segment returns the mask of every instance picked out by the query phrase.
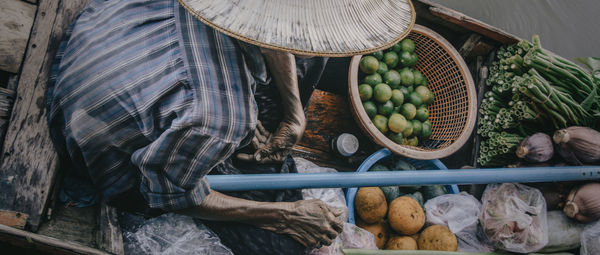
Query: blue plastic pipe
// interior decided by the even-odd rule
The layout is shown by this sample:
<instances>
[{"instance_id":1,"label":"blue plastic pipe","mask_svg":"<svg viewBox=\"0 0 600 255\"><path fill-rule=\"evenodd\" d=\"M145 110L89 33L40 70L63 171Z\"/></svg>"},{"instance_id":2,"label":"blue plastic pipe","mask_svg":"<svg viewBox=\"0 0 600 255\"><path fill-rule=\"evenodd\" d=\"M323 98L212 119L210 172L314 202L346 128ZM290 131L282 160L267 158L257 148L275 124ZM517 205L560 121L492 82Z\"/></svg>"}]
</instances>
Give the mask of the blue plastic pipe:
<instances>
[{"instance_id":1,"label":"blue plastic pipe","mask_svg":"<svg viewBox=\"0 0 600 255\"><path fill-rule=\"evenodd\" d=\"M514 168L466 169L456 170L414 171L352 172L328 173L296 174L261 174L239 175L209 175L207 178L212 189L222 191L270 190L289 189L322 188L342 188L372 186L401 186L447 184L472 184L505 183L515 182L519 183L594 180L600 180L600 166L583 166L581 167L548 167Z\"/></svg>"}]
</instances>

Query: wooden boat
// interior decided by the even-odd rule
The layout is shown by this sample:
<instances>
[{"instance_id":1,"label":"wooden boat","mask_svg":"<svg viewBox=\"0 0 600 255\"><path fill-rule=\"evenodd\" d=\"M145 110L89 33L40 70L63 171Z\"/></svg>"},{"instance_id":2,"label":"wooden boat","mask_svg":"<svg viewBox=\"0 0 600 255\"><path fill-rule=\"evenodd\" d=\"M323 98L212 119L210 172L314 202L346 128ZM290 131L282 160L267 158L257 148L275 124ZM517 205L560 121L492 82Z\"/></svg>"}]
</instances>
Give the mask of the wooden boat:
<instances>
[{"instance_id":1,"label":"wooden boat","mask_svg":"<svg viewBox=\"0 0 600 255\"><path fill-rule=\"evenodd\" d=\"M8 50L6 45L0 44L0 51L3 86L16 92L12 113L5 128L6 134L1 154L0 189L0 250L10 249L11 245L47 253L70 254L123 254L123 243L116 210L103 203L94 207L82 208L65 207L56 201L61 171L57 156L49 137L44 104L44 96L51 64L59 43L66 29L87 1L83 0L58 1L44 0L15 0L0 8L0 20L12 18L18 28L16 42ZM347 72L350 58L331 59L320 83L327 84L328 90L316 90L310 100L307 117L308 123L303 139L294 149L294 156L306 158L321 165L332 166L343 171L354 171L363 159L378 147L365 138L360 138L360 150L354 157L343 159L335 156L329 147L330 139L342 133L361 134L347 107ZM492 61L492 53L501 45L516 43L520 40L515 36L458 12L425 0L413 0L417 16L416 23L431 28L453 44L466 61L480 92L486 77L484 67ZM442 161L450 168L459 168L465 165L474 165L478 139L474 135L460 151ZM19 15L4 15L4 13L19 13ZM483 96L479 93L479 102Z\"/></svg>"}]
</instances>

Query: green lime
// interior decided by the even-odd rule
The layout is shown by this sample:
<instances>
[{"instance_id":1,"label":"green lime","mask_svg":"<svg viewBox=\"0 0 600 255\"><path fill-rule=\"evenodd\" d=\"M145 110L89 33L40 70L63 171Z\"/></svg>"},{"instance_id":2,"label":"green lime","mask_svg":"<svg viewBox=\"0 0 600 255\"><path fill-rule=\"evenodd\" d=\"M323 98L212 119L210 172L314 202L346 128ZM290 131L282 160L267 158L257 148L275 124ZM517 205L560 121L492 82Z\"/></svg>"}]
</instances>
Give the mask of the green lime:
<instances>
[{"instance_id":1,"label":"green lime","mask_svg":"<svg viewBox=\"0 0 600 255\"><path fill-rule=\"evenodd\" d=\"M414 53L403 51L401 55L400 56L400 62L403 66L408 67L413 66L417 63L418 59L418 56Z\"/></svg>"},{"instance_id":2,"label":"green lime","mask_svg":"<svg viewBox=\"0 0 600 255\"><path fill-rule=\"evenodd\" d=\"M403 93L404 99L407 99L410 94L410 92L407 87L404 87L402 86L397 89L399 90Z\"/></svg>"},{"instance_id":3,"label":"green lime","mask_svg":"<svg viewBox=\"0 0 600 255\"><path fill-rule=\"evenodd\" d=\"M373 122L377 129L383 133L385 134L388 130L388 124L387 126L388 119L384 116L380 115L376 115L373 119Z\"/></svg>"},{"instance_id":4,"label":"green lime","mask_svg":"<svg viewBox=\"0 0 600 255\"><path fill-rule=\"evenodd\" d=\"M417 93L420 97L423 103L429 102L430 101L432 96L431 92L427 87L423 86L419 86L415 88L415 92L413 93Z\"/></svg>"},{"instance_id":5,"label":"green lime","mask_svg":"<svg viewBox=\"0 0 600 255\"><path fill-rule=\"evenodd\" d=\"M391 132L388 136L388 138L397 144L402 145L405 143L405 139L402 133L397 133Z\"/></svg>"},{"instance_id":6,"label":"green lime","mask_svg":"<svg viewBox=\"0 0 600 255\"><path fill-rule=\"evenodd\" d=\"M407 39L403 39L400 44L401 44L401 49L404 51L410 52L414 52L415 48L415 44L413 40L406 38Z\"/></svg>"},{"instance_id":7,"label":"green lime","mask_svg":"<svg viewBox=\"0 0 600 255\"><path fill-rule=\"evenodd\" d=\"M407 139L407 145L412 146L418 146L419 141L417 137L415 137L417 136L413 137L409 139Z\"/></svg>"},{"instance_id":8,"label":"green lime","mask_svg":"<svg viewBox=\"0 0 600 255\"><path fill-rule=\"evenodd\" d=\"M404 137L409 137L413 134L413 130L412 121L407 121L406 126L406 127L403 132L402 131Z\"/></svg>"},{"instance_id":9,"label":"green lime","mask_svg":"<svg viewBox=\"0 0 600 255\"><path fill-rule=\"evenodd\" d=\"M432 133L432 128L430 123L428 122L423 122L422 126L421 137L426 138L430 137Z\"/></svg>"},{"instance_id":10,"label":"green lime","mask_svg":"<svg viewBox=\"0 0 600 255\"><path fill-rule=\"evenodd\" d=\"M393 51L384 53L383 62L387 64L388 68L394 68L399 62L399 57L397 53Z\"/></svg>"},{"instance_id":11,"label":"green lime","mask_svg":"<svg viewBox=\"0 0 600 255\"><path fill-rule=\"evenodd\" d=\"M394 105L391 100L390 102L388 99L388 101L382 104L379 104L377 108L378 110L378 114L385 116L388 116L393 113L392 112L394 109Z\"/></svg>"},{"instance_id":12,"label":"green lime","mask_svg":"<svg viewBox=\"0 0 600 255\"><path fill-rule=\"evenodd\" d=\"M367 75L364 79L364 83L368 84L372 86L374 86L380 83L382 83L382 78L380 74L376 73L369 75Z\"/></svg>"},{"instance_id":13,"label":"green lime","mask_svg":"<svg viewBox=\"0 0 600 255\"><path fill-rule=\"evenodd\" d=\"M393 111L391 112L394 113L400 113L401 106L395 106Z\"/></svg>"},{"instance_id":14,"label":"green lime","mask_svg":"<svg viewBox=\"0 0 600 255\"><path fill-rule=\"evenodd\" d=\"M409 66L413 66L417 64L418 60L418 55L415 53L411 53L411 60L409 64Z\"/></svg>"},{"instance_id":15,"label":"green lime","mask_svg":"<svg viewBox=\"0 0 600 255\"><path fill-rule=\"evenodd\" d=\"M395 133L399 133L403 132L406 128L409 122L407 121L405 117L399 114L392 114L389 119L388 124L389 129Z\"/></svg>"},{"instance_id":16,"label":"green lime","mask_svg":"<svg viewBox=\"0 0 600 255\"><path fill-rule=\"evenodd\" d=\"M414 71L413 69L414 80L414 84L415 86L422 85L425 80L425 78L421 72L415 69ZM381 66L381 63L380 64Z\"/></svg>"},{"instance_id":17,"label":"green lime","mask_svg":"<svg viewBox=\"0 0 600 255\"><path fill-rule=\"evenodd\" d=\"M410 120L414 119L417 110L415 106L414 105L410 103L405 103L407 104L402 105L400 112L403 116Z\"/></svg>"},{"instance_id":18,"label":"green lime","mask_svg":"<svg viewBox=\"0 0 600 255\"><path fill-rule=\"evenodd\" d=\"M388 72L389 68L388 70L387 64L386 64L383 62L379 62L379 67L377 71L378 74L383 75L387 72Z\"/></svg>"},{"instance_id":19,"label":"green lime","mask_svg":"<svg viewBox=\"0 0 600 255\"><path fill-rule=\"evenodd\" d=\"M367 84L361 84L358 88L360 97L363 102L368 100L371 99L371 98L373 94L373 87Z\"/></svg>"},{"instance_id":20,"label":"green lime","mask_svg":"<svg viewBox=\"0 0 600 255\"><path fill-rule=\"evenodd\" d=\"M416 136L420 136L422 131L422 122L418 121L420 120L413 119L412 122L413 131L412 135Z\"/></svg>"},{"instance_id":21,"label":"green lime","mask_svg":"<svg viewBox=\"0 0 600 255\"><path fill-rule=\"evenodd\" d=\"M383 58L383 51L378 51L376 53L375 51L372 55L378 60L381 61Z\"/></svg>"},{"instance_id":22,"label":"green lime","mask_svg":"<svg viewBox=\"0 0 600 255\"><path fill-rule=\"evenodd\" d=\"M412 91L409 96L407 101L412 104L416 107L418 107L422 105L423 103L423 101L420 95L415 91Z\"/></svg>"},{"instance_id":23,"label":"green lime","mask_svg":"<svg viewBox=\"0 0 600 255\"><path fill-rule=\"evenodd\" d=\"M400 106L403 104L404 100L404 95L399 89L395 89L393 90L392 91L392 95L391 100L394 104L396 106Z\"/></svg>"},{"instance_id":24,"label":"green lime","mask_svg":"<svg viewBox=\"0 0 600 255\"><path fill-rule=\"evenodd\" d=\"M400 76L402 85L405 86L412 86L414 83L414 75L412 71L408 68L403 68L400 72Z\"/></svg>"},{"instance_id":25,"label":"green lime","mask_svg":"<svg viewBox=\"0 0 600 255\"><path fill-rule=\"evenodd\" d=\"M397 53L400 53L402 50L402 46L400 42L398 43L397 43L391 47L391 50Z\"/></svg>"},{"instance_id":26,"label":"green lime","mask_svg":"<svg viewBox=\"0 0 600 255\"><path fill-rule=\"evenodd\" d=\"M372 119L377 113L377 107L375 103L371 101L366 101L368 102L363 102L363 107L365 110L370 119Z\"/></svg>"},{"instance_id":27,"label":"green lime","mask_svg":"<svg viewBox=\"0 0 600 255\"><path fill-rule=\"evenodd\" d=\"M428 100L423 103L425 103L429 105L429 104L433 103L435 96L434 92L432 91L429 92L430 96Z\"/></svg>"},{"instance_id":28,"label":"green lime","mask_svg":"<svg viewBox=\"0 0 600 255\"><path fill-rule=\"evenodd\" d=\"M383 82L389 85L393 89L397 88L400 84L401 80L400 73L399 73L395 70L390 70L384 74L383 77Z\"/></svg>"},{"instance_id":29,"label":"green lime","mask_svg":"<svg viewBox=\"0 0 600 255\"><path fill-rule=\"evenodd\" d=\"M421 121L427 121L427 120L429 117L429 112L426 106L422 105L424 106L419 107L416 112L415 118Z\"/></svg>"},{"instance_id":30,"label":"green lime","mask_svg":"<svg viewBox=\"0 0 600 255\"><path fill-rule=\"evenodd\" d=\"M380 83L375 86L374 90L374 94L373 96L375 100L376 101L380 103L384 103L392 98L392 91L389 85L388 85L384 83Z\"/></svg>"},{"instance_id":31,"label":"green lime","mask_svg":"<svg viewBox=\"0 0 600 255\"><path fill-rule=\"evenodd\" d=\"M414 86L408 86L406 87L409 93L410 96L410 93L414 92Z\"/></svg>"},{"instance_id":32,"label":"green lime","mask_svg":"<svg viewBox=\"0 0 600 255\"><path fill-rule=\"evenodd\" d=\"M376 72L378 68L379 62L374 56L363 56L359 64L361 71L367 74L372 74Z\"/></svg>"}]
</instances>

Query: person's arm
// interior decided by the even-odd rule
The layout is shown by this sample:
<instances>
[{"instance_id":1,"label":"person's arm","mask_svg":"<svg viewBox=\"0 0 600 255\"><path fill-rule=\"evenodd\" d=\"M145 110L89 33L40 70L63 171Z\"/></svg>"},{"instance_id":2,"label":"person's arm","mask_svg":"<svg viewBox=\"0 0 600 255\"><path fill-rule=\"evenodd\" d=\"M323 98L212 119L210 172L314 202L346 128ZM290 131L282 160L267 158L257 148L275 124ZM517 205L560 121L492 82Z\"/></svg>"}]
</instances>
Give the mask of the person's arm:
<instances>
[{"instance_id":1,"label":"person's arm","mask_svg":"<svg viewBox=\"0 0 600 255\"><path fill-rule=\"evenodd\" d=\"M263 163L282 162L289 153L291 149L301 138L306 125L306 120L300 99L300 95L298 86L296 66L294 55L290 53L271 49L261 48L264 57L272 77L281 97L284 117L277 130L272 134L265 130L260 124L258 125L256 135L252 143L256 151L254 155L238 154L238 158Z\"/></svg>"},{"instance_id":2,"label":"person's arm","mask_svg":"<svg viewBox=\"0 0 600 255\"><path fill-rule=\"evenodd\" d=\"M323 202L319 200L301 200L294 202L257 202L228 196L213 190L208 195L199 206L179 211L179 213L207 220L230 221L235 221L249 224L278 233L289 235L306 247L315 247L321 245L329 245L343 229L343 223L337 217L343 213L342 209L334 208L328 206Z\"/></svg>"}]
</instances>

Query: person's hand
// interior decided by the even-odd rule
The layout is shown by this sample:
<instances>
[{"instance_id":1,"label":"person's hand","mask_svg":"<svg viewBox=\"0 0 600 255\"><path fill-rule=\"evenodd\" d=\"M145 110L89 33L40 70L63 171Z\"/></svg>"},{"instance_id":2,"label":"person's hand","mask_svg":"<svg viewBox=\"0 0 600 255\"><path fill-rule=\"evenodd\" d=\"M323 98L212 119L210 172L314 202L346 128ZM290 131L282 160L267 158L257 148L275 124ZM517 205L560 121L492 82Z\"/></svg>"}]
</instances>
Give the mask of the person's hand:
<instances>
[{"instance_id":1,"label":"person's hand","mask_svg":"<svg viewBox=\"0 0 600 255\"><path fill-rule=\"evenodd\" d=\"M301 200L291 203L291 206L284 211L283 222L266 226L262 226L262 228L273 231L277 233L290 235L294 239L306 247L309 248L324 246L329 246L333 241L343 230L343 223L340 216L344 213L344 209L331 207L327 205L322 201L317 199L311 200Z\"/></svg>"},{"instance_id":2,"label":"person's hand","mask_svg":"<svg viewBox=\"0 0 600 255\"><path fill-rule=\"evenodd\" d=\"M236 156L241 160L262 163L278 163L284 161L287 155L300 139L304 131L305 125L305 121L300 121L302 122L283 120L280 124L276 132L272 134L265 129L258 120L254 138L252 140L251 146L255 151L253 155L240 153Z\"/></svg>"}]
</instances>

